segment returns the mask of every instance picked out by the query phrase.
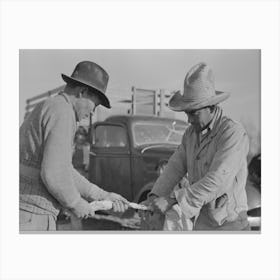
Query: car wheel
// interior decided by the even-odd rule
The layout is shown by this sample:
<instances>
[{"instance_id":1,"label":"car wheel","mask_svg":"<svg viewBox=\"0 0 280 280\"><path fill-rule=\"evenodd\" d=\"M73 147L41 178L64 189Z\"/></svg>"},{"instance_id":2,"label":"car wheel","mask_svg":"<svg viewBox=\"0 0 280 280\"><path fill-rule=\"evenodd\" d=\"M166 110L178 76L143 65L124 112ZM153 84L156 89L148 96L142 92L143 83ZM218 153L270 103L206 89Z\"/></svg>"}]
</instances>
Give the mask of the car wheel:
<instances>
[{"instance_id":1,"label":"car wheel","mask_svg":"<svg viewBox=\"0 0 280 280\"><path fill-rule=\"evenodd\" d=\"M142 203L141 202L146 200L150 191L151 190L146 190L148 191L145 191L141 194L139 200L138 198L138 203Z\"/></svg>"}]
</instances>

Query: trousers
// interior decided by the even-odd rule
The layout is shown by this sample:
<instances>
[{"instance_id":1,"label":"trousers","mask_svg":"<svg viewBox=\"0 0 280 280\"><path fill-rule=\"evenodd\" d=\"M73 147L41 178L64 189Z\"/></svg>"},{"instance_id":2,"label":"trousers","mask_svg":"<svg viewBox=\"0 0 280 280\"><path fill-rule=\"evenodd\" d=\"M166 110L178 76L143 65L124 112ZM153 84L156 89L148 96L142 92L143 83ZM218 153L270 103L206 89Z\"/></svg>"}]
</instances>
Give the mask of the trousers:
<instances>
[{"instance_id":1,"label":"trousers","mask_svg":"<svg viewBox=\"0 0 280 280\"><path fill-rule=\"evenodd\" d=\"M250 231L250 227L247 219L247 215L245 212L241 212L236 220L231 222L225 222L223 225L214 227L209 224L208 226L208 221L200 221L200 218L198 218L198 222L195 224L189 219L187 219L178 204L175 204L166 214L164 223L163 230L168 231L180 231L203 230L214 231L218 230L231 231Z\"/></svg>"},{"instance_id":2,"label":"trousers","mask_svg":"<svg viewBox=\"0 0 280 280\"><path fill-rule=\"evenodd\" d=\"M56 217L50 214L37 214L20 209L19 214L19 228L20 232L27 231L56 231Z\"/></svg>"}]
</instances>

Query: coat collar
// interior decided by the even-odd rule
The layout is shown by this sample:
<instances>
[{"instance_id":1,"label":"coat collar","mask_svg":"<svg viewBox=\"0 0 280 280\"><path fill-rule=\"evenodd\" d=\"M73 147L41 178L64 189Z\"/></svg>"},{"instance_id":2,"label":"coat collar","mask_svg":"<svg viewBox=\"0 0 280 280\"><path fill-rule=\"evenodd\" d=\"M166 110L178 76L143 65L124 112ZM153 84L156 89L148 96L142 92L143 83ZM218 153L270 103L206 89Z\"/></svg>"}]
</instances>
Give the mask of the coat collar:
<instances>
[{"instance_id":1,"label":"coat collar","mask_svg":"<svg viewBox=\"0 0 280 280\"><path fill-rule=\"evenodd\" d=\"M60 95L65 99L67 103L69 103L70 106L71 104L74 113L76 122L78 122L78 117L76 111L72 102L68 94L63 91L62 91L58 93Z\"/></svg>"},{"instance_id":2,"label":"coat collar","mask_svg":"<svg viewBox=\"0 0 280 280\"><path fill-rule=\"evenodd\" d=\"M220 118L223 112L221 108L217 106L213 117L208 127L204 129L204 130L200 132L201 135L205 135L206 134L210 131L212 131L216 124L218 119Z\"/></svg>"},{"instance_id":3,"label":"coat collar","mask_svg":"<svg viewBox=\"0 0 280 280\"><path fill-rule=\"evenodd\" d=\"M223 114L223 110L219 107L217 107L213 118L211 121L210 125L203 131L198 135L197 136L197 141L200 141L197 144L198 149L196 155L196 159L199 159L201 151L207 147L212 140L217 134L219 129L219 125L221 121ZM203 140L202 138L203 136Z\"/></svg>"}]
</instances>

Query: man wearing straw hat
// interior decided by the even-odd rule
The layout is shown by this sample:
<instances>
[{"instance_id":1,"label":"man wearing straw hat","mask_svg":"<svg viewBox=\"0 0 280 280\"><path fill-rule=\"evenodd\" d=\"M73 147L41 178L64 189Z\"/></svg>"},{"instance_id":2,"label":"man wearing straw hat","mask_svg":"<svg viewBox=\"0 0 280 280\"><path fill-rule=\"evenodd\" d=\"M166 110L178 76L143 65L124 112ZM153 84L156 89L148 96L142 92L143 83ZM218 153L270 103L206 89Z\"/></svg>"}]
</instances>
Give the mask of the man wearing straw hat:
<instances>
[{"instance_id":1,"label":"man wearing straw hat","mask_svg":"<svg viewBox=\"0 0 280 280\"><path fill-rule=\"evenodd\" d=\"M228 98L230 94L215 91L213 71L204 63L199 63L191 68L185 78L183 96L178 92L170 99L169 106L172 110L186 113L190 125L184 133L181 144L169 160L165 169L154 185L147 202L157 212L165 215L164 229L169 230L248 230L247 209L247 200L245 188L247 173L247 156L249 148L248 137L242 125L234 121L225 115L223 111L217 104ZM187 179L182 180L186 175Z\"/></svg>"},{"instance_id":2,"label":"man wearing straw hat","mask_svg":"<svg viewBox=\"0 0 280 280\"><path fill-rule=\"evenodd\" d=\"M85 218L94 214L89 203L94 200L109 200L113 202L113 210L121 212L127 210L127 202L121 195L106 192L83 177L73 168L72 163L73 140L77 127L77 122L89 117L98 105L102 105L107 108L111 108L110 103L105 94L109 77L106 71L98 65L89 61L83 61L78 64L71 76L61 75L66 84L64 91L56 96L38 104L20 127L20 204L20 231L27 231L31 230L36 231L56 230L56 219L59 212L62 207L70 210L77 218Z\"/></svg>"}]
</instances>

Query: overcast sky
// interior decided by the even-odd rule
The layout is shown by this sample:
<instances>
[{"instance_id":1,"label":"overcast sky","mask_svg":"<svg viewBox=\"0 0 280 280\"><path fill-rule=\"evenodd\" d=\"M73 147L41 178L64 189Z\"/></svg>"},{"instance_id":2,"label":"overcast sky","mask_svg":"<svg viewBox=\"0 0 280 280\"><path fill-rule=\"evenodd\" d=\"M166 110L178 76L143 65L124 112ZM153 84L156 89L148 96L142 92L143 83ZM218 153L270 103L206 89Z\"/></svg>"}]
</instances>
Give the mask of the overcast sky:
<instances>
[{"instance_id":1,"label":"overcast sky","mask_svg":"<svg viewBox=\"0 0 280 280\"><path fill-rule=\"evenodd\" d=\"M108 98L115 99L114 95L128 97L132 86L147 88L182 89L184 78L188 70L196 63L203 61L209 64L214 71L216 83L216 89L231 92L231 97L222 104L227 113L235 119L247 122L260 129L260 51L256 50L20 50L19 60L20 98L20 123L22 123L26 99L54 88L64 83L60 74L63 73L71 75L76 64L83 60L91 60L101 65L109 74L110 78L108 88Z\"/></svg>"}]
</instances>

